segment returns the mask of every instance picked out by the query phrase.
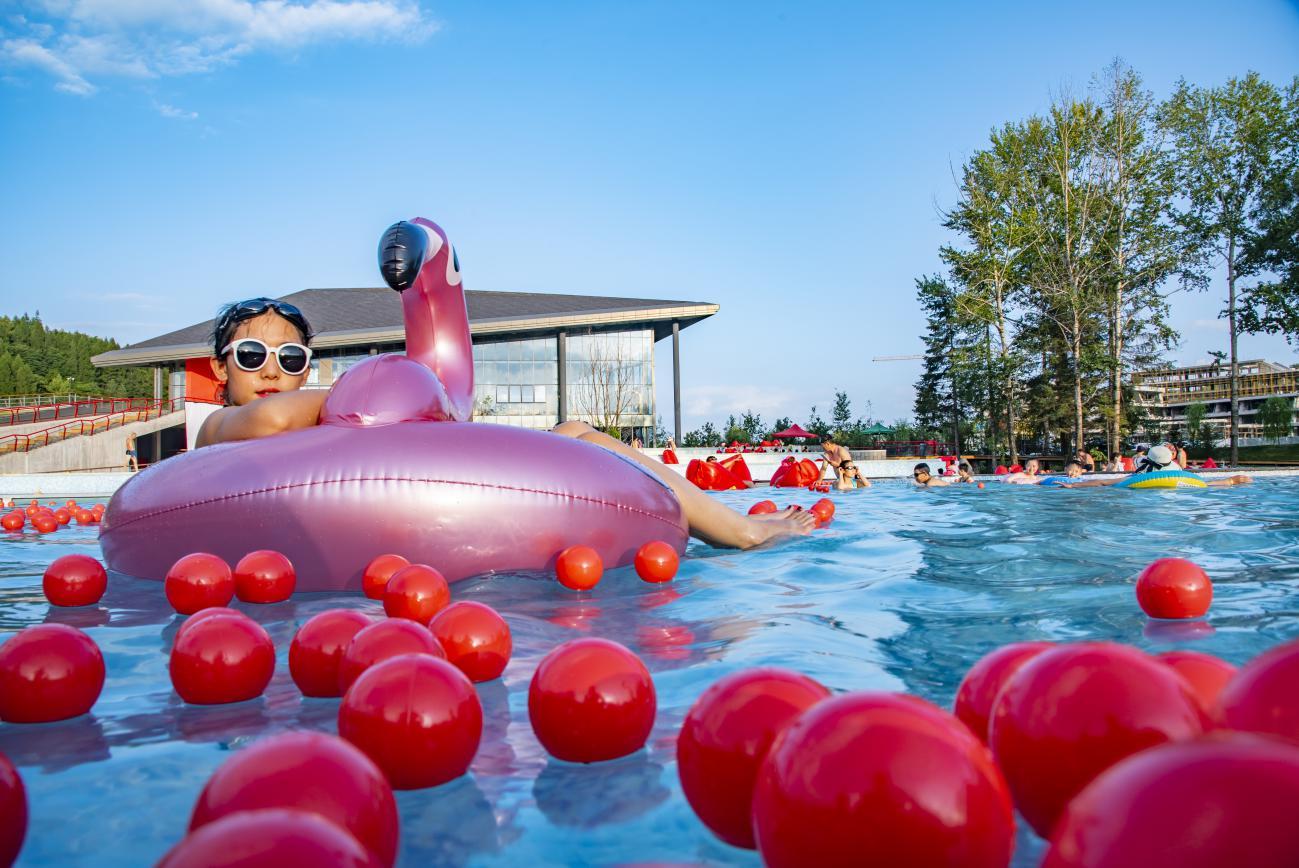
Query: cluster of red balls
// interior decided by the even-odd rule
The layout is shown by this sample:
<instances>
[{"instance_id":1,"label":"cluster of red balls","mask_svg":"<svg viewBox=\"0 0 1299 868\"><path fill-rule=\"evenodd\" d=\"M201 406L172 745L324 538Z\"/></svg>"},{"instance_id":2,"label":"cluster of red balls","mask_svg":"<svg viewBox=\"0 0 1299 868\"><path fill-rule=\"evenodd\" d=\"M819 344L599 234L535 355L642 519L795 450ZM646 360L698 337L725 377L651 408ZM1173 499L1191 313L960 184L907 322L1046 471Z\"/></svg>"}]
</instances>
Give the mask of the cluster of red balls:
<instances>
[{"instance_id":1,"label":"cluster of red balls","mask_svg":"<svg viewBox=\"0 0 1299 868\"><path fill-rule=\"evenodd\" d=\"M604 567L602 558L594 548L584 545L575 545L564 549L557 555L555 566L556 576L561 585L572 590L585 591L594 588L603 577ZM664 541L650 541L641 546L634 557L633 565L638 576L648 583L663 583L673 579L679 568L679 557L674 547Z\"/></svg>"},{"instance_id":2,"label":"cluster of red balls","mask_svg":"<svg viewBox=\"0 0 1299 868\"><path fill-rule=\"evenodd\" d=\"M724 677L699 697L684 722L676 747L683 791L697 815L719 838L736 846L758 849L767 865L835 864L867 852L878 864L945 864L1005 866L1015 843L1013 805L1050 847L1043 865L1060 867L1170 864L1196 866L1289 864L1299 849L1299 831L1289 814L1299 802L1299 645L1299 641L1275 647L1240 669L1209 655L1180 650L1153 656L1114 642L1020 642L996 649L973 665L958 688L953 715L913 696L855 692L831 698L825 687L797 673L759 668ZM1166 575L1196 578L1186 567L1158 561L1142 574L1143 608L1172 583ZM1204 613L1193 598L1181 608Z\"/></svg>"},{"instance_id":3,"label":"cluster of red balls","mask_svg":"<svg viewBox=\"0 0 1299 868\"><path fill-rule=\"evenodd\" d=\"M811 506L808 511L816 517L816 528L821 528L830 524L836 511L832 500L823 497ZM768 500L762 500L753 505L748 511L748 515L770 514L778 512L778 508L774 501Z\"/></svg>"},{"instance_id":4,"label":"cluster of red balls","mask_svg":"<svg viewBox=\"0 0 1299 868\"><path fill-rule=\"evenodd\" d=\"M36 499L25 509L13 509L0 518L0 529L11 532L20 532L30 520L33 529L41 533L53 532L75 520L80 525L96 524L100 522L105 508L102 504L96 504L89 508L80 507L75 500L69 500L64 507L53 508L42 506Z\"/></svg>"}]
</instances>

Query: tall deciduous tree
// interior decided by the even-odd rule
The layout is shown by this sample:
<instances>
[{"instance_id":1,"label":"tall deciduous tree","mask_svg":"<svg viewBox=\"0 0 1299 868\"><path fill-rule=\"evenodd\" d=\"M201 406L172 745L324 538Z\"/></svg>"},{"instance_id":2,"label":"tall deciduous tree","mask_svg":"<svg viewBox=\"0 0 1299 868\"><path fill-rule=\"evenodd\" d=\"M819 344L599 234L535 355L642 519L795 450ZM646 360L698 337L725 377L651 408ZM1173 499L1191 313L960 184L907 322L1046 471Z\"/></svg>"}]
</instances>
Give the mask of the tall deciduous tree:
<instances>
[{"instance_id":1,"label":"tall deciduous tree","mask_svg":"<svg viewBox=\"0 0 1299 868\"><path fill-rule=\"evenodd\" d=\"M1286 113L1281 95L1273 85L1251 72L1241 79L1231 78L1222 87L1202 89L1182 81L1160 111L1161 121L1170 136L1176 156L1176 178L1182 204L1174 214L1200 254L1202 267L1219 263L1225 266L1227 278L1227 313L1230 347L1230 463L1238 464L1239 407L1238 386L1238 281L1250 268L1244 254L1260 231L1257 222L1261 202L1273 173L1273 163L1285 137Z\"/></svg>"}]
</instances>

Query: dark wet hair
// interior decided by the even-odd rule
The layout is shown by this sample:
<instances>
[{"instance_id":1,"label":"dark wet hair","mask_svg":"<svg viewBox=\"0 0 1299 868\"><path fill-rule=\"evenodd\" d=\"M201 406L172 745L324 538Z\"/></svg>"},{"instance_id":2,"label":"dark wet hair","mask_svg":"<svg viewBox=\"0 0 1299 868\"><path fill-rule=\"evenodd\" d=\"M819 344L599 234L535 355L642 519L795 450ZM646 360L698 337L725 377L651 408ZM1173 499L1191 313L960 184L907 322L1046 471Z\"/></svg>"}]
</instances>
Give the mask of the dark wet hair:
<instances>
[{"instance_id":1,"label":"dark wet hair","mask_svg":"<svg viewBox=\"0 0 1299 868\"><path fill-rule=\"evenodd\" d=\"M309 324L301 310L293 304L265 297L259 297L229 304L221 308L215 321L212 335L213 355L219 357L222 350L229 344L230 339L240 323L261 315L271 309L285 319L299 331L304 345L309 345L313 335Z\"/></svg>"},{"instance_id":2,"label":"dark wet hair","mask_svg":"<svg viewBox=\"0 0 1299 868\"><path fill-rule=\"evenodd\" d=\"M926 463L917 463L913 469L913 474L918 471L923 471L930 474L930 466Z\"/></svg>"},{"instance_id":3,"label":"dark wet hair","mask_svg":"<svg viewBox=\"0 0 1299 868\"><path fill-rule=\"evenodd\" d=\"M968 461L960 461L957 469L972 473L972 467Z\"/></svg>"},{"instance_id":4,"label":"dark wet hair","mask_svg":"<svg viewBox=\"0 0 1299 868\"><path fill-rule=\"evenodd\" d=\"M1065 463L1065 468L1067 469L1072 466L1076 466L1083 470L1084 465L1080 462L1076 460L1072 459Z\"/></svg>"}]
</instances>

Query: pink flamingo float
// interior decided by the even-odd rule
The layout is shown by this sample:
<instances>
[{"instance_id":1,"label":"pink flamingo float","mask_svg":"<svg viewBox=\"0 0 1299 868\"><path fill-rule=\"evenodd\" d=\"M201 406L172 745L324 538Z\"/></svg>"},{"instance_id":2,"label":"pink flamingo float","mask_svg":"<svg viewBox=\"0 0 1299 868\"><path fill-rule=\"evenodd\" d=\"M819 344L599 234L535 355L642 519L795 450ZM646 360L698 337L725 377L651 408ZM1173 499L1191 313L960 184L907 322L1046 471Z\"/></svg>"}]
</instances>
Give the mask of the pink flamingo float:
<instances>
[{"instance_id":1,"label":"pink flamingo float","mask_svg":"<svg viewBox=\"0 0 1299 868\"><path fill-rule=\"evenodd\" d=\"M317 426L261 439L208 446L158 463L129 480L113 497L103 518L100 542L110 570L159 581L178 558L195 551L213 552L233 564L250 551L273 548L294 562L301 592L360 589L363 569L378 554L395 553L436 568L452 581L493 572L547 570L562 549L578 543L595 547L607 566L628 564L645 541L665 540L683 552L688 532L680 503L665 484L631 460L587 443L547 432L470 422L474 396L471 340L457 257L442 228L419 217L390 227L380 242L380 267L387 284L401 293L408 353L376 355L352 367L332 386Z\"/></svg>"}]
</instances>

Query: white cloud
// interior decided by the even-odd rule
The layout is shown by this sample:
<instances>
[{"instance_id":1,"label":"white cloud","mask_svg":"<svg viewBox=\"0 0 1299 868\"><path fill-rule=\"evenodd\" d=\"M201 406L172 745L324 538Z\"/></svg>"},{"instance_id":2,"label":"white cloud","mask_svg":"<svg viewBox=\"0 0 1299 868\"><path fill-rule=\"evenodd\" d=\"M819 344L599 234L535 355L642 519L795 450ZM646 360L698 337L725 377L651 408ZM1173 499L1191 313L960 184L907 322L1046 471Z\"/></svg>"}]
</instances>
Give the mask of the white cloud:
<instances>
[{"instance_id":1,"label":"white cloud","mask_svg":"<svg viewBox=\"0 0 1299 868\"><path fill-rule=\"evenodd\" d=\"M31 16L14 16L6 28L18 31L0 43L0 65L40 69L53 77L59 90L89 96L97 90L89 77L112 76L144 79L204 72L235 62L241 56L260 50L291 50L322 42L351 40L417 42L429 37L440 26L423 12L415 0L191 0L45 0L37 5L43 12L43 21Z\"/></svg>"},{"instance_id":2,"label":"white cloud","mask_svg":"<svg viewBox=\"0 0 1299 868\"><path fill-rule=\"evenodd\" d=\"M1197 319L1192 321L1191 326L1196 329L1219 332L1229 332L1229 322L1225 319Z\"/></svg>"},{"instance_id":3,"label":"white cloud","mask_svg":"<svg viewBox=\"0 0 1299 868\"><path fill-rule=\"evenodd\" d=\"M165 103L154 102L154 107L160 115L167 118L188 121L196 120L199 116L197 112L189 111L178 108Z\"/></svg>"},{"instance_id":4,"label":"white cloud","mask_svg":"<svg viewBox=\"0 0 1299 868\"><path fill-rule=\"evenodd\" d=\"M794 391L774 388L766 385L721 385L717 386L686 386L682 393L683 415L719 423L732 414L738 415L745 411L758 413L773 420L778 416L805 414L807 409L807 398Z\"/></svg>"}]
</instances>

